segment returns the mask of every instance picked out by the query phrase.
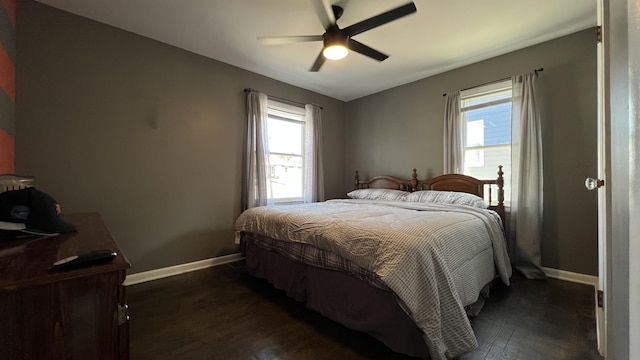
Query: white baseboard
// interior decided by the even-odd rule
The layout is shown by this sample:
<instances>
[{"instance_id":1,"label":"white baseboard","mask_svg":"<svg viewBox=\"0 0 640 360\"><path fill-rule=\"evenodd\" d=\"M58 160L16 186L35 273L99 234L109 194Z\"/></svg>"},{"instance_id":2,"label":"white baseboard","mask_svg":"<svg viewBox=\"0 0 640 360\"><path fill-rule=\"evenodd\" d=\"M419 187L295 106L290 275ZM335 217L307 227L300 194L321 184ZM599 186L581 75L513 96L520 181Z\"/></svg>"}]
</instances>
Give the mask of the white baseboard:
<instances>
[{"instance_id":1,"label":"white baseboard","mask_svg":"<svg viewBox=\"0 0 640 360\"><path fill-rule=\"evenodd\" d=\"M127 275L124 284L126 286L137 284L150 281L172 276L216 266L243 259L243 256L239 253L227 255L178 265Z\"/></svg>"},{"instance_id":2,"label":"white baseboard","mask_svg":"<svg viewBox=\"0 0 640 360\"><path fill-rule=\"evenodd\" d=\"M127 275L124 284L126 286L132 285L177 275L237 261L243 259L243 256L239 253L227 255L168 267ZM597 287L597 282L598 278L595 276L571 272L552 268L542 267L543 272L549 277L561 280L590 285Z\"/></svg>"},{"instance_id":3,"label":"white baseboard","mask_svg":"<svg viewBox=\"0 0 640 360\"><path fill-rule=\"evenodd\" d=\"M553 278L561 280L590 285L597 287L598 277L596 276L577 273L557 269L542 267L543 272L545 273L547 277Z\"/></svg>"}]
</instances>

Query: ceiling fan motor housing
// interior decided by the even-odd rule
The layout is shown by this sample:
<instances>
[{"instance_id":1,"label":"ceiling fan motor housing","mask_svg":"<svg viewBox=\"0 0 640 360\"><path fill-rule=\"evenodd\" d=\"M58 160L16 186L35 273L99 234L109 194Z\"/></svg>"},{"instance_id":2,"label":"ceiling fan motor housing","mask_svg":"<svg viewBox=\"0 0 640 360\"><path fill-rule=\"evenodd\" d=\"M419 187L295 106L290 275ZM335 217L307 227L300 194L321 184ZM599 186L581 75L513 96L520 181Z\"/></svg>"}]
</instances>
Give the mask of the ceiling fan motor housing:
<instances>
[{"instance_id":1,"label":"ceiling fan motor housing","mask_svg":"<svg viewBox=\"0 0 640 360\"><path fill-rule=\"evenodd\" d=\"M348 37L335 25L326 30L323 36L323 43L325 48L332 46L343 46L348 49Z\"/></svg>"}]
</instances>

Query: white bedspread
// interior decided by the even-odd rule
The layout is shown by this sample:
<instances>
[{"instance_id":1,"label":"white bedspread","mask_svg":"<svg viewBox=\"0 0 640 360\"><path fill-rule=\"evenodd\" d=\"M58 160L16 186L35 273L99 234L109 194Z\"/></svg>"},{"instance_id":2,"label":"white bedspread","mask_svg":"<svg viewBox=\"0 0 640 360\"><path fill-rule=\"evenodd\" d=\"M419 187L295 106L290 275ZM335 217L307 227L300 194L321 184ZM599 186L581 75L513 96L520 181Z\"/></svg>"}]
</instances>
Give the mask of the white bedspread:
<instances>
[{"instance_id":1,"label":"white bedspread","mask_svg":"<svg viewBox=\"0 0 640 360\"><path fill-rule=\"evenodd\" d=\"M433 359L453 358L476 348L477 342L459 295L454 285L451 271L469 265L468 259L483 251L492 251L496 268L503 282L508 285L511 272L504 236L496 214L490 211L464 206L382 201L354 200L331 200L321 203L263 207L253 208L243 212L236 222L236 231L252 232L276 239L300 242L333 252L376 274L399 297L399 303L424 333L424 338ZM467 271L495 271L492 269L468 269Z\"/></svg>"}]
</instances>

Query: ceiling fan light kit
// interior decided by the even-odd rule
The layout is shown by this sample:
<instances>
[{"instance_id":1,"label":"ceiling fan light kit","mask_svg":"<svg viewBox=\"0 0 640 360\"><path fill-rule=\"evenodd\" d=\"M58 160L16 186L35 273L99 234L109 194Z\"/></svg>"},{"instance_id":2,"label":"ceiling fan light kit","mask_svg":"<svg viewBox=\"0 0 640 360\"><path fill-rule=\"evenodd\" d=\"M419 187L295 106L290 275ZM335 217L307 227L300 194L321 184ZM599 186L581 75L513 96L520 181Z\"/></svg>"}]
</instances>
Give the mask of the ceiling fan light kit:
<instances>
[{"instance_id":1,"label":"ceiling fan light kit","mask_svg":"<svg viewBox=\"0 0 640 360\"><path fill-rule=\"evenodd\" d=\"M330 5L328 0L311 0L315 6L317 12L325 27L325 33L320 36L315 35L309 36L291 36L259 37L258 40L264 44L278 44L313 41L323 40L323 48L309 71L317 72L323 64L325 59L336 60L344 58L348 53L351 50L381 62L388 58L388 55L382 53L353 39L353 36L372 29L413 13L417 11L415 4L411 2L386 12L351 25L343 29L339 28L336 22L341 16L343 12L343 8L336 5Z\"/></svg>"},{"instance_id":2,"label":"ceiling fan light kit","mask_svg":"<svg viewBox=\"0 0 640 360\"><path fill-rule=\"evenodd\" d=\"M347 56L348 52L348 39L336 26L327 30L323 36L323 40L324 46L322 53L325 58L332 60L338 60L343 58Z\"/></svg>"},{"instance_id":3,"label":"ceiling fan light kit","mask_svg":"<svg viewBox=\"0 0 640 360\"><path fill-rule=\"evenodd\" d=\"M330 60L337 60L342 59L348 55L348 50L345 46L341 45L331 45L333 46L325 47L323 51L323 56L326 58Z\"/></svg>"}]
</instances>

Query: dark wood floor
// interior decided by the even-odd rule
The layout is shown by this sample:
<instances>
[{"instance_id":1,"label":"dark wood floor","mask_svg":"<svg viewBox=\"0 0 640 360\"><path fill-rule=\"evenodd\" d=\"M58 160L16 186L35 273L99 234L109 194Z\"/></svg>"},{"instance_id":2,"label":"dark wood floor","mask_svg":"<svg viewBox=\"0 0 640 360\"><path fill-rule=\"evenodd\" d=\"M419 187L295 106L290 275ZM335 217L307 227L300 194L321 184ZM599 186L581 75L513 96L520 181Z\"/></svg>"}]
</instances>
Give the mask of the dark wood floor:
<instances>
[{"instance_id":1,"label":"dark wood floor","mask_svg":"<svg viewBox=\"0 0 640 360\"><path fill-rule=\"evenodd\" d=\"M127 287L128 302L130 307L131 360L190 359L407 359L411 358L393 352L371 337L348 329L323 317L291 299L262 280L252 278L246 273L242 261L159 280ZM471 322L479 342L478 350L463 356L462 360L489 359L581 359L601 359L596 350L593 287L551 279L544 281L529 281L515 275L509 288L496 283L482 313Z\"/></svg>"}]
</instances>

